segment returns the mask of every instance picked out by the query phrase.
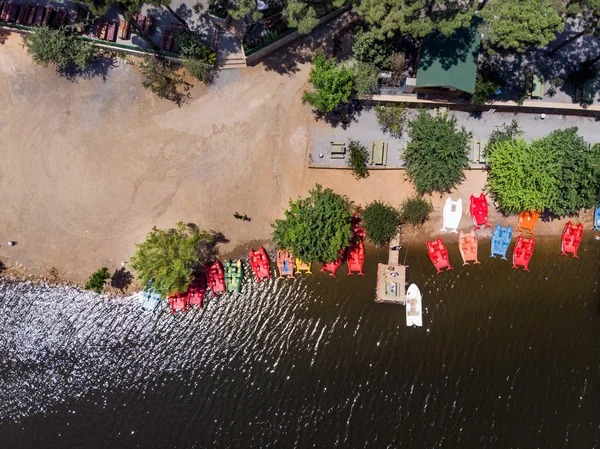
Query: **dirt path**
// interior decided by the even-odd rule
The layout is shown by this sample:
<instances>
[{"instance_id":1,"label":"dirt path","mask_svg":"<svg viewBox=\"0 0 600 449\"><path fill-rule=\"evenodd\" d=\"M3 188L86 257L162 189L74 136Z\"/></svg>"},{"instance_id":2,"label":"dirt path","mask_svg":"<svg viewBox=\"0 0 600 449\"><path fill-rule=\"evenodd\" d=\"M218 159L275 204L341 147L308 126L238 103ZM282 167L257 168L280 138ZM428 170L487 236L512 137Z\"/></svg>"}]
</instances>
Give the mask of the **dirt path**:
<instances>
[{"instance_id":1,"label":"dirt path","mask_svg":"<svg viewBox=\"0 0 600 449\"><path fill-rule=\"evenodd\" d=\"M192 222L203 228L222 232L229 241L220 248L224 254L251 241L267 241L271 231L270 225L290 199L304 194L318 182L352 198L361 205L379 197L395 205L414 192L401 171L373 172L369 178L358 182L346 171L308 169L306 161L314 121L310 109L300 103L310 68L306 63L294 64L294 70L282 75L265 63L236 75L230 71L215 88L194 87L192 101L181 108L157 99L142 88L136 67L121 62L108 72L105 80L99 77L73 82L57 76L53 69L34 66L24 50L20 36L12 34L0 48L0 141L3 157L0 166L0 260L9 263L19 261L28 273L45 274L54 266L63 278L82 283L98 267L117 268L131 256L134 243L141 241L152 226L169 227L179 221ZM458 192L466 202L471 191L480 191L486 178L482 172L470 172ZM234 212L251 216L251 223L233 219ZM435 232L436 223L420 231ZM7 247L7 240L18 241L15 247ZM442 199L434 198L438 210Z\"/></svg>"}]
</instances>

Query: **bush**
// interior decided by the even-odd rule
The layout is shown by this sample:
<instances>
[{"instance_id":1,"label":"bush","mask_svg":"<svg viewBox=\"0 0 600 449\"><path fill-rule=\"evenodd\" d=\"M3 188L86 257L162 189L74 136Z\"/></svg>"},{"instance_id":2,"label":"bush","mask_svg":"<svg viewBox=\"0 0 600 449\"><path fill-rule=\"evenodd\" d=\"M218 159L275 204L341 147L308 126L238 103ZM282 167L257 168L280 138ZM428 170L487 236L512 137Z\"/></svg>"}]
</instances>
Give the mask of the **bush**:
<instances>
[{"instance_id":1,"label":"bush","mask_svg":"<svg viewBox=\"0 0 600 449\"><path fill-rule=\"evenodd\" d=\"M522 136L523 132L520 128L516 120L513 119L510 125L503 124L502 128L493 130L487 143L484 149L484 153L487 159L491 153L491 148L498 142L503 142L509 140L515 140Z\"/></svg>"},{"instance_id":2,"label":"bush","mask_svg":"<svg viewBox=\"0 0 600 449\"><path fill-rule=\"evenodd\" d=\"M387 243L397 234L400 221L400 213L390 205L379 201L374 201L368 205L362 214L362 218L367 237L374 243L378 245L383 245Z\"/></svg>"},{"instance_id":3,"label":"bush","mask_svg":"<svg viewBox=\"0 0 600 449\"><path fill-rule=\"evenodd\" d=\"M393 136L399 138L403 132L406 109L403 104L378 105L375 108L378 122L384 132L388 132Z\"/></svg>"},{"instance_id":4,"label":"bush","mask_svg":"<svg viewBox=\"0 0 600 449\"><path fill-rule=\"evenodd\" d=\"M434 117L422 109L416 118L408 122L410 140L404 153L407 174L413 182L419 194L435 191L444 192L448 191L464 178L464 170L469 168L467 152L467 143L472 135L463 128L457 129L455 116L442 116Z\"/></svg>"},{"instance_id":5,"label":"bush","mask_svg":"<svg viewBox=\"0 0 600 449\"><path fill-rule=\"evenodd\" d=\"M289 209L284 211L285 218L277 220L272 224L274 230L272 236L274 241L279 248L290 248L296 256L306 262L325 261L332 261L338 258L340 249L348 247L352 235L351 226L351 203L344 197L337 194L330 189L324 189L318 183L315 188L309 192L309 197L289 202Z\"/></svg>"},{"instance_id":6,"label":"bush","mask_svg":"<svg viewBox=\"0 0 600 449\"><path fill-rule=\"evenodd\" d=\"M171 69L170 63L153 58L146 57L140 66L141 72L145 79L142 83L144 88L149 89L159 97L173 101L179 106L186 102L190 98L189 90L191 86L185 81L181 75L174 73Z\"/></svg>"},{"instance_id":7,"label":"bush","mask_svg":"<svg viewBox=\"0 0 600 449\"><path fill-rule=\"evenodd\" d=\"M355 68L355 76L354 83L356 91L360 95L369 95L377 92L378 88L379 69L373 64L358 62Z\"/></svg>"},{"instance_id":8,"label":"bush","mask_svg":"<svg viewBox=\"0 0 600 449\"><path fill-rule=\"evenodd\" d=\"M214 65L216 62L216 52L209 48L205 43L201 35L187 30L181 30L176 32L174 38L177 45L181 48L180 52L183 58L194 59L209 65Z\"/></svg>"},{"instance_id":9,"label":"bush","mask_svg":"<svg viewBox=\"0 0 600 449\"><path fill-rule=\"evenodd\" d=\"M523 140L508 140L495 143L488 161L490 168L488 179L489 186L503 210L509 213L518 213L524 210L548 211L557 215L568 215L594 206L600 197L600 144L590 148L584 140L577 133L577 127L564 130L556 130L548 136L528 144Z\"/></svg>"},{"instance_id":10,"label":"bush","mask_svg":"<svg viewBox=\"0 0 600 449\"><path fill-rule=\"evenodd\" d=\"M415 226L420 226L424 224L433 210L432 202L416 196L407 199L402 203L401 208L400 219L402 223L409 223Z\"/></svg>"},{"instance_id":11,"label":"bush","mask_svg":"<svg viewBox=\"0 0 600 449\"><path fill-rule=\"evenodd\" d=\"M484 105L489 97L495 94L495 93L502 85L502 79L494 72L484 69L477 73L476 78L475 90L471 100L472 104L479 105Z\"/></svg>"},{"instance_id":12,"label":"bush","mask_svg":"<svg viewBox=\"0 0 600 449\"><path fill-rule=\"evenodd\" d=\"M180 221L175 229L163 230L154 227L143 243L137 245L130 263L136 274L136 278L141 285L147 285L152 279L155 290L164 298L171 293L187 291L195 271L214 258L214 236L199 230L194 226L185 226Z\"/></svg>"},{"instance_id":13,"label":"bush","mask_svg":"<svg viewBox=\"0 0 600 449\"><path fill-rule=\"evenodd\" d=\"M354 175L357 179L364 178L368 177L369 175L367 164L369 156L369 153L366 147L359 142L351 139L349 142L349 158L348 165L352 167Z\"/></svg>"},{"instance_id":14,"label":"bush","mask_svg":"<svg viewBox=\"0 0 600 449\"><path fill-rule=\"evenodd\" d=\"M390 52L389 47L386 42L378 39L371 32L365 31L359 29L355 34L353 48L354 57L359 61L375 65L379 68L389 67L390 63Z\"/></svg>"},{"instance_id":15,"label":"bush","mask_svg":"<svg viewBox=\"0 0 600 449\"><path fill-rule=\"evenodd\" d=\"M104 267L98 270L91 275L88 281L85 286L85 290L91 290L97 293L101 293L107 280L111 277L108 271L108 268Z\"/></svg>"},{"instance_id":16,"label":"bush","mask_svg":"<svg viewBox=\"0 0 600 449\"><path fill-rule=\"evenodd\" d=\"M56 65L57 72L65 72L69 70L76 69L83 71L88 67L92 60L97 57L97 52L92 43L84 40L71 30L64 27L55 30L51 30L46 27L42 27L29 34L25 38L25 42L29 54L31 55L34 62L46 67L50 64Z\"/></svg>"},{"instance_id":17,"label":"bush","mask_svg":"<svg viewBox=\"0 0 600 449\"><path fill-rule=\"evenodd\" d=\"M316 92L304 92L302 99L303 103L308 103L321 113L327 113L332 111L342 104L347 103L352 95L354 79L354 73L352 69L342 66L338 67L335 58L327 59L322 53L318 53L313 60L314 66L311 70L309 78L309 82L313 84Z\"/></svg>"},{"instance_id":18,"label":"bush","mask_svg":"<svg viewBox=\"0 0 600 449\"><path fill-rule=\"evenodd\" d=\"M192 58L187 58L182 60L183 67L187 70L190 75L203 82L209 85L212 81L214 76L214 70L213 66Z\"/></svg>"}]
</instances>

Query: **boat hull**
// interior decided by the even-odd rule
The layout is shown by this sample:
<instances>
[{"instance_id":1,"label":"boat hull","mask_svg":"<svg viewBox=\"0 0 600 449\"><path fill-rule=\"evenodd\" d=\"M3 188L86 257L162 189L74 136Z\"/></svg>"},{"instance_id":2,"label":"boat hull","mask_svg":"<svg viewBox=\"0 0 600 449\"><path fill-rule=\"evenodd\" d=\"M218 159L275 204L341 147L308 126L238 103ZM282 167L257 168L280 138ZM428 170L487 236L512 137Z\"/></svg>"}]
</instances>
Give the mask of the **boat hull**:
<instances>
[{"instance_id":1,"label":"boat hull","mask_svg":"<svg viewBox=\"0 0 600 449\"><path fill-rule=\"evenodd\" d=\"M570 220L565 226L562 236L561 249L561 256L567 256L567 253L571 253L573 257L578 258L578 254L577 254L580 244L582 240L583 230L583 226L581 223L576 226L575 227Z\"/></svg>"},{"instance_id":2,"label":"boat hull","mask_svg":"<svg viewBox=\"0 0 600 449\"><path fill-rule=\"evenodd\" d=\"M188 303L190 307L194 307L203 308L204 299L207 289L207 283L205 275L200 275L195 278L193 282L192 282L188 291Z\"/></svg>"},{"instance_id":3,"label":"boat hull","mask_svg":"<svg viewBox=\"0 0 600 449\"><path fill-rule=\"evenodd\" d=\"M490 227L490 224L488 220L488 206L487 199L482 192L478 198L473 195L470 196L470 211L475 228L478 229L482 226Z\"/></svg>"},{"instance_id":4,"label":"boat hull","mask_svg":"<svg viewBox=\"0 0 600 449\"><path fill-rule=\"evenodd\" d=\"M599 204L595 207L594 214L594 226L593 230L596 231L600 231L600 204Z\"/></svg>"},{"instance_id":5,"label":"boat hull","mask_svg":"<svg viewBox=\"0 0 600 449\"><path fill-rule=\"evenodd\" d=\"M511 242L512 236L513 231L511 226L507 226L504 228L498 224L497 224L493 233L491 243L491 257L500 256L502 259L507 260L506 255Z\"/></svg>"},{"instance_id":6,"label":"boat hull","mask_svg":"<svg viewBox=\"0 0 600 449\"><path fill-rule=\"evenodd\" d=\"M429 257L432 262L436 268L438 275L444 267L448 270L454 269L450 264L447 250L442 240L438 237L435 242L426 241L426 244Z\"/></svg>"},{"instance_id":7,"label":"boat hull","mask_svg":"<svg viewBox=\"0 0 600 449\"><path fill-rule=\"evenodd\" d=\"M406 292L406 325L410 327L422 327L422 296L420 291L415 284L411 284L408 288Z\"/></svg>"},{"instance_id":8,"label":"boat hull","mask_svg":"<svg viewBox=\"0 0 600 449\"><path fill-rule=\"evenodd\" d=\"M449 196L446 200L443 211L443 226L440 232L445 232L449 230L452 232L457 233L460 222L462 215L462 199L459 198L457 201L453 201Z\"/></svg>"},{"instance_id":9,"label":"boat hull","mask_svg":"<svg viewBox=\"0 0 600 449\"><path fill-rule=\"evenodd\" d=\"M208 284L213 294L220 294L226 291L225 279L223 267L220 261L216 260L212 265L206 265L206 272Z\"/></svg>"},{"instance_id":10,"label":"boat hull","mask_svg":"<svg viewBox=\"0 0 600 449\"><path fill-rule=\"evenodd\" d=\"M296 274L302 274L303 272L307 274L312 274L311 267L312 269L312 263L306 263L301 260L302 259L296 258Z\"/></svg>"},{"instance_id":11,"label":"boat hull","mask_svg":"<svg viewBox=\"0 0 600 449\"><path fill-rule=\"evenodd\" d=\"M271 279L270 268L269 270L270 265L268 257L262 245L257 252L252 249L249 251L250 261L251 267L255 275L257 282L260 282L264 279Z\"/></svg>"},{"instance_id":12,"label":"boat hull","mask_svg":"<svg viewBox=\"0 0 600 449\"><path fill-rule=\"evenodd\" d=\"M513 264L512 268L517 269L520 265L526 271L530 271L528 267L533 254L535 241L533 236L527 239L521 234L518 238L513 251Z\"/></svg>"},{"instance_id":13,"label":"boat hull","mask_svg":"<svg viewBox=\"0 0 600 449\"><path fill-rule=\"evenodd\" d=\"M475 230L471 228L470 232L466 234L461 230L459 233L458 246L459 244L459 250L463 260L463 265L468 265L471 260L475 264L479 264L477 253L478 251L478 242Z\"/></svg>"},{"instance_id":14,"label":"boat hull","mask_svg":"<svg viewBox=\"0 0 600 449\"><path fill-rule=\"evenodd\" d=\"M364 275L363 271L363 267L365 258L365 251L364 244L361 240L358 244L354 244L349 248L348 253L347 261L348 265L348 275L352 275L354 271L357 271L359 275Z\"/></svg>"},{"instance_id":15,"label":"boat hull","mask_svg":"<svg viewBox=\"0 0 600 449\"><path fill-rule=\"evenodd\" d=\"M233 293L240 293L242 288L243 274L243 266L241 260L237 260L236 262L229 260L225 264L225 279L227 291Z\"/></svg>"},{"instance_id":16,"label":"boat hull","mask_svg":"<svg viewBox=\"0 0 600 449\"><path fill-rule=\"evenodd\" d=\"M277 255L277 265L279 270L280 278L287 276L294 277L294 260L290 251L278 250Z\"/></svg>"}]
</instances>

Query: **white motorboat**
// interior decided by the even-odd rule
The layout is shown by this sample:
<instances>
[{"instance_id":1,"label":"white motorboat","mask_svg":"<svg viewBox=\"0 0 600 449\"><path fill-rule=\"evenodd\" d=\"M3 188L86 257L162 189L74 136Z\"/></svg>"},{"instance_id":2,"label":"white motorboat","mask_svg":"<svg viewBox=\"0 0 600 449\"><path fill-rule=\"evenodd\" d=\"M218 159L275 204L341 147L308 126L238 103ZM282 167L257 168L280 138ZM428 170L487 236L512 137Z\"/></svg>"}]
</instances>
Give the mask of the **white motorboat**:
<instances>
[{"instance_id":1,"label":"white motorboat","mask_svg":"<svg viewBox=\"0 0 600 449\"><path fill-rule=\"evenodd\" d=\"M456 233L459 226L462 215L462 199L459 199L453 202L450 196L446 200L443 210L443 226L440 232L445 232L449 230L452 232Z\"/></svg>"},{"instance_id":2,"label":"white motorboat","mask_svg":"<svg viewBox=\"0 0 600 449\"><path fill-rule=\"evenodd\" d=\"M406 326L418 327L422 327L422 297L421 293L419 289L415 284L411 284L408 288L406 292Z\"/></svg>"}]
</instances>

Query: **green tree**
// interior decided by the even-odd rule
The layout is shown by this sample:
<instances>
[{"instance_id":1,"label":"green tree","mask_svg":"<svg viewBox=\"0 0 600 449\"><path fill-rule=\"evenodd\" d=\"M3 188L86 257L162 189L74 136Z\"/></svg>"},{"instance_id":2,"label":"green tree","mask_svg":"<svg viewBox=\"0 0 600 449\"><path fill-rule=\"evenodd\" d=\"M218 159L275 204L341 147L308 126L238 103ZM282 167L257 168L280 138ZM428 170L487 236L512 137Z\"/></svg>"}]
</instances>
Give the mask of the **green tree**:
<instances>
[{"instance_id":1,"label":"green tree","mask_svg":"<svg viewBox=\"0 0 600 449\"><path fill-rule=\"evenodd\" d=\"M142 83L143 87L150 90L160 98L171 100L180 106L188 100L190 96L189 92L190 84L185 81L182 76L172 71L170 63L159 59L146 57L140 66L142 75L146 78Z\"/></svg>"},{"instance_id":2,"label":"green tree","mask_svg":"<svg viewBox=\"0 0 600 449\"><path fill-rule=\"evenodd\" d=\"M476 105L485 105L488 98L494 94L502 86L502 82L498 74L488 70L483 69L478 71L476 78L475 90L472 97L471 102Z\"/></svg>"},{"instance_id":3,"label":"green tree","mask_svg":"<svg viewBox=\"0 0 600 449\"><path fill-rule=\"evenodd\" d=\"M557 153L558 170L556 172L557 180L555 201L547 206L551 213L561 216L575 213L582 209L594 207L600 197L600 146L597 145L591 148L577 132L577 128L573 127L565 130L555 130L548 136L532 142L530 150L548 154ZM548 169L545 162L540 169Z\"/></svg>"},{"instance_id":4,"label":"green tree","mask_svg":"<svg viewBox=\"0 0 600 449\"><path fill-rule=\"evenodd\" d=\"M338 66L335 58L327 59L322 53L318 53L313 60L314 67L312 68L309 76L309 80L315 89L314 92L304 92L302 99L303 103L308 103L320 112L327 113L332 111L342 104L347 103L350 99L352 93L354 81L354 73L352 69L342 66Z\"/></svg>"},{"instance_id":5,"label":"green tree","mask_svg":"<svg viewBox=\"0 0 600 449\"><path fill-rule=\"evenodd\" d=\"M108 271L108 268L104 267L98 270L91 275L88 281L85 286L85 290L91 290L97 293L102 293L105 284L107 280L111 277Z\"/></svg>"},{"instance_id":6,"label":"green tree","mask_svg":"<svg viewBox=\"0 0 600 449\"><path fill-rule=\"evenodd\" d=\"M487 160L490 170L488 176L488 184L491 191L495 196L501 207L506 213L515 214L524 211L542 211L548 208L552 208L557 198L560 167L557 148L547 148L543 145L529 145L522 139L515 140L502 140L495 143L491 148L491 152Z\"/></svg>"},{"instance_id":7,"label":"green tree","mask_svg":"<svg viewBox=\"0 0 600 449\"><path fill-rule=\"evenodd\" d=\"M163 230L154 227L143 243L137 244L134 254L131 259L130 264L135 273L140 285L147 285L152 279L154 287L163 299L170 294L187 291L192 280L194 272L201 268L204 264L212 260L214 256L214 236L199 230L194 226L186 226L180 222L175 229Z\"/></svg>"},{"instance_id":8,"label":"green tree","mask_svg":"<svg viewBox=\"0 0 600 449\"><path fill-rule=\"evenodd\" d=\"M404 127L404 123L406 115L406 108L403 104L395 103L396 104L382 105L378 104L375 109L378 122L384 132L388 132L393 136L399 138L401 135Z\"/></svg>"},{"instance_id":9,"label":"green tree","mask_svg":"<svg viewBox=\"0 0 600 449\"><path fill-rule=\"evenodd\" d=\"M351 166L354 174L357 179L365 178L369 176L367 165L369 154L367 148L359 142L351 139L349 142L349 158L348 165Z\"/></svg>"},{"instance_id":10,"label":"green tree","mask_svg":"<svg viewBox=\"0 0 600 449\"><path fill-rule=\"evenodd\" d=\"M272 236L274 241L279 248L291 248L294 254L305 262L326 261L336 260L339 255L339 250L348 247L352 235L351 226L351 204L346 198L334 192L330 189L324 189L318 183L315 188L309 192L309 196L289 203L289 209L284 211L285 218L276 220L272 225L274 230Z\"/></svg>"},{"instance_id":11,"label":"green tree","mask_svg":"<svg viewBox=\"0 0 600 449\"><path fill-rule=\"evenodd\" d=\"M214 65L216 61L216 52L207 46L202 36L195 32L185 29L175 33L175 41L181 49L181 54L184 58L195 59L209 65Z\"/></svg>"},{"instance_id":12,"label":"green tree","mask_svg":"<svg viewBox=\"0 0 600 449\"><path fill-rule=\"evenodd\" d=\"M385 40L377 38L374 33L358 29L355 33L353 47L352 49L354 57L359 61L374 65L379 68L386 68L390 66L390 57L392 53L391 49Z\"/></svg>"},{"instance_id":13,"label":"green tree","mask_svg":"<svg viewBox=\"0 0 600 449\"><path fill-rule=\"evenodd\" d=\"M409 223L415 226L421 226L428 220L429 216L433 210L433 205L430 201L418 196L414 196L403 201L401 205L400 219L402 223Z\"/></svg>"},{"instance_id":14,"label":"green tree","mask_svg":"<svg viewBox=\"0 0 600 449\"><path fill-rule=\"evenodd\" d=\"M320 18L334 8L338 8L344 5L347 0L286 0L283 15L289 27L293 28L297 28L300 34L308 34L317 26Z\"/></svg>"},{"instance_id":15,"label":"green tree","mask_svg":"<svg viewBox=\"0 0 600 449\"><path fill-rule=\"evenodd\" d=\"M372 201L366 208L362 214L362 219L367 236L374 244L381 245L387 244L398 232L400 223L400 215L399 211L390 205L379 201Z\"/></svg>"},{"instance_id":16,"label":"green tree","mask_svg":"<svg viewBox=\"0 0 600 449\"><path fill-rule=\"evenodd\" d=\"M250 15L252 16L253 20L257 21L261 19L262 15L257 9L257 4L255 0L233 0L229 2L228 11L232 18L236 20L241 20Z\"/></svg>"},{"instance_id":17,"label":"green tree","mask_svg":"<svg viewBox=\"0 0 600 449\"><path fill-rule=\"evenodd\" d=\"M545 46L550 42L556 39L555 33L563 31L564 27L564 20L562 7L560 2L555 0L515 0L511 1L499 0L489 0L481 12L481 17L487 22L489 43L493 47L524 52L532 48L540 48Z\"/></svg>"},{"instance_id":18,"label":"green tree","mask_svg":"<svg viewBox=\"0 0 600 449\"><path fill-rule=\"evenodd\" d=\"M406 171L420 194L435 191L444 192L449 190L464 178L463 170L469 167L467 152L467 142L472 135L463 128L457 129L455 117L442 116L434 117L422 109L416 117L408 122L410 140L404 153L404 157L406 161Z\"/></svg>"},{"instance_id":19,"label":"green tree","mask_svg":"<svg viewBox=\"0 0 600 449\"><path fill-rule=\"evenodd\" d=\"M25 42L28 51L35 63L39 64L45 67L51 64L56 66L57 71L62 72L68 71L74 69L85 70L93 60L97 57L97 53L92 43L84 40L71 30L64 27L52 30L46 27L40 27L25 37Z\"/></svg>"},{"instance_id":20,"label":"green tree","mask_svg":"<svg viewBox=\"0 0 600 449\"><path fill-rule=\"evenodd\" d=\"M189 74L199 80L207 84L209 84L213 81L214 77L214 67L210 65L193 58L182 58L182 64Z\"/></svg>"},{"instance_id":21,"label":"green tree","mask_svg":"<svg viewBox=\"0 0 600 449\"><path fill-rule=\"evenodd\" d=\"M371 27L372 32L379 38L392 37L397 34L409 34L417 38L421 38L437 30L447 36L451 35L456 29L469 26L478 3L476 0L466 0L462 1L452 0L356 0L354 8Z\"/></svg>"},{"instance_id":22,"label":"green tree","mask_svg":"<svg viewBox=\"0 0 600 449\"><path fill-rule=\"evenodd\" d=\"M509 140L515 140L522 136L523 132L519 126L517 121L513 119L510 125L503 124L502 128L493 130L487 143L484 149L485 156L488 157L491 153L491 148L498 142L503 142Z\"/></svg>"},{"instance_id":23,"label":"green tree","mask_svg":"<svg viewBox=\"0 0 600 449\"><path fill-rule=\"evenodd\" d=\"M358 62L355 67L354 70L355 75L354 84L355 89L359 95L370 95L378 91L378 87L379 69L373 64Z\"/></svg>"}]
</instances>

